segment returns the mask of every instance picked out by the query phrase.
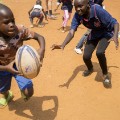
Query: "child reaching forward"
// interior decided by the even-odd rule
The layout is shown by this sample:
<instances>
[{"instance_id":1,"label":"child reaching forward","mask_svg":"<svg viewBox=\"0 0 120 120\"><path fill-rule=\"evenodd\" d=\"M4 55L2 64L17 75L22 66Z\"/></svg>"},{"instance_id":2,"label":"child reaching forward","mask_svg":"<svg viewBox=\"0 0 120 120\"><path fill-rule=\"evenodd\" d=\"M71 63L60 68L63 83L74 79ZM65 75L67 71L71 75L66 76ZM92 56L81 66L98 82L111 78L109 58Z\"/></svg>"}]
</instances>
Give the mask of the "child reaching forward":
<instances>
[{"instance_id":1,"label":"child reaching forward","mask_svg":"<svg viewBox=\"0 0 120 120\"><path fill-rule=\"evenodd\" d=\"M14 16L10 8L2 4L0 4L0 94L4 97L0 98L0 108L1 108L5 107L8 103L9 101L13 99L13 95L11 91L10 90L12 77L14 77L19 87L22 96L25 101L29 99L33 94L33 85L31 80L19 75L21 74L17 71L16 67L15 62L14 63L16 53L19 47L23 45L23 41L33 39L35 39L41 47L40 48L38 51L38 53L40 56L40 60L42 61L44 57L45 46L45 42L44 37L36 33L31 31L22 25L16 25Z\"/></svg>"},{"instance_id":2,"label":"child reaching forward","mask_svg":"<svg viewBox=\"0 0 120 120\"><path fill-rule=\"evenodd\" d=\"M89 35L91 31L89 28L87 31L82 37L79 41L78 44L77 44L75 49L74 49L77 54L82 54L82 50L81 50L83 46L84 43L86 42L87 38ZM89 0L89 4L90 6L96 4L100 5L100 6L104 8L102 9L105 9L105 5L104 7L103 2L105 0Z\"/></svg>"},{"instance_id":3,"label":"child reaching forward","mask_svg":"<svg viewBox=\"0 0 120 120\"><path fill-rule=\"evenodd\" d=\"M33 28L34 27L33 23L33 19L36 17L38 18L37 22L38 21L37 25L39 26L37 27L41 27L45 26L42 24L44 16L45 16L45 20L47 20L47 17L45 13L43 7L42 9L41 2L42 4L41 0L37 0L36 2L36 6L35 4L34 7L29 10L28 12L31 24L31 26L29 27Z\"/></svg>"},{"instance_id":4,"label":"child reaching forward","mask_svg":"<svg viewBox=\"0 0 120 120\"><path fill-rule=\"evenodd\" d=\"M64 13L62 27L62 32L66 32L65 31L67 24L67 23L71 16L73 5L72 4L72 0L57 0L57 8L54 10L56 11L60 5L61 2L62 4L61 10L62 9Z\"/></svg>"},{"instance_id":5,"label":"child reaching forward","mask_svg":"<svg viewBox=\"0 0 120 120\"><path fill-rule=\"evenodd\" d=\"M105 10L99 5L96 4L91 6L90 7L89 0L74 0L75 11L76 11L73 17L71 25L71 28L64 41L59 45L53 44L52 46L52 50L57 49L64 49L67 44L70 43L70 42L74 36L77 29L80 24L82 24L87 28L91 29L91 31L89 36L87 39L84 50L83 59L84 62L87 68L83 73L82 75L85 77L86 77L92 74L94 70L93 67L94 67L91 60L92 59L92 55L95 49L96 49L96 55L98 59L103 75L103 85L106 87L111 87L111 80L108 73L107 64L107 60L105 54L106 50L108 47L110 43L111 39L113 39L115 44L116 49L118 49L119 45L118 37L119 25L119 24L115 18L114 18Z\"/></svg>"}]
</instances>

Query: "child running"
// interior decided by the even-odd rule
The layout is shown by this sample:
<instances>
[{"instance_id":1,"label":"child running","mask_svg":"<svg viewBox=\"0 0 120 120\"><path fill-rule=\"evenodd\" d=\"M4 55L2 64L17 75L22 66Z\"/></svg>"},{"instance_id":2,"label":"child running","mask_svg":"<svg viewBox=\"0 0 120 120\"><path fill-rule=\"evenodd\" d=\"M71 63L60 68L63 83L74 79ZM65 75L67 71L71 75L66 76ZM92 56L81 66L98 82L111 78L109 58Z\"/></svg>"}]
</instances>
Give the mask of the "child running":
<instances>
[{"instance_id":1,"label":"child running","mask_svg":"<svg viewBox=\"0 0 120 120\"><path fill-rule=\"evenodd\" d=\"M114 40L116 49L118 49L119 45L118 38L119 24L115 18L114 18L105 10L99 5L95 4L90 7L89 0L75 0L74 3L75 9L76 11L72 20L71 27L71 29L65 39L63 43L60 45L53 44L52 46L52 50L57 49L64 49L65 46L71 41L74 36L75 32L80 24L82 23L84 26L90 29L91 29L91 31L86 42L84 50L83 58L84 62L87 67L87 70L84 71L82 75L85 77L86 77L93 73L93 65L91 60L93 52L94 52L95 48L97 48L96 54L103 74L103 83L105 87L111 87L111 81L109 75L108 76L107 62L105 54L105 52L112 38Z\"/></svg>"},{"instance_id":2,"label":"child running","mask_svg":"<svg viewBox=\"0 0 120 120\"><path fill-rule=\"evenodd\" d=\"M40 50L39 48L38 53L40 56L40 61L42 61L44 57L45 47L45 42L44 37L40 35L37 33L31 31L27 28L22 25L16 25L14 16L10 8L2 4L0 4L0 93L2 96L2 98L0 98L0 108L2 108L6 106L13 98L12 90L11 92L10 90L12 78L13 77L14 77L18 85L21 92L21 94L24 100L26 101L32 96L34 92L33 88L33 84L31 80L26 78L22 76L20 76L20 74L16 67L15 62L14 63L16 53L19 47L23 45L23 41L27 40L34 39L37 41L40 46Z\"/></svg>"},{"instance_id":3,"label":"child running","mask_svg":"<svg viewBox=\"0 0 120 120\"><path fill-rule=\"evenodd\" d=\"M63 20L62 27L62 32L65 32L68 20L70 19L72 11L73 6L72 3L73 0L57 0L57 8L55 10L56 12L59 7L61 2L62 3L62 7L61 8L64 12Z\"/></svg>"},{"instance_id":4,"label":"child running","mask_svg":"<svg viewBox=\"0 0 120 120\"><path fill-rule=\"evenodd\" d=\"M31 24L31 26L29 27L33 28L34 26L33 22L34 18L38 18L38 20L36 22L38 27L44 27L44 25L42 23L45 15L45 20L47 20L47 17L44 11L44 10L41 5L42 4L41 0L37 0L36 2L36 6L35 4L34 7L31 8L28 12Z\"/></svg>"}]
</instances>

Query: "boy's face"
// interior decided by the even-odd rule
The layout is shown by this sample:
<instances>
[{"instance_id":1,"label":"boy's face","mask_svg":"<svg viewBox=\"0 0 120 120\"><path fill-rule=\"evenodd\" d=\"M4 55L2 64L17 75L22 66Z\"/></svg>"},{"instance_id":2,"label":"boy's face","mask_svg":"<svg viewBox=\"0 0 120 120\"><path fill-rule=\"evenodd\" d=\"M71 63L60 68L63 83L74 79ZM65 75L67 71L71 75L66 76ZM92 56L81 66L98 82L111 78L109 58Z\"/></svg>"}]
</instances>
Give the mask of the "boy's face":
<instances>
[{"instance_id":1,"label":"boy's face","mask_svg":"<svg viewBox=\"0 0 120 120\"><path fill-rule=\"evenodd\" d=\"M5 35L11 37L15 36L16 31L15 20L13 14L10 10L9 10L4 9L0 10L0 32Z\"/></svg>"},{"instance_id":2,"label":"boy's face","mask_svg":"<svg viewBox=\"0 0 120 120\"><path fill-rule=\"evenodd\" d=\"M75 9L77 13L81 16L85 14L87 10L89 3L88 5L88 0L75 0L74 3Z\"/></svg>"}]
</instances>

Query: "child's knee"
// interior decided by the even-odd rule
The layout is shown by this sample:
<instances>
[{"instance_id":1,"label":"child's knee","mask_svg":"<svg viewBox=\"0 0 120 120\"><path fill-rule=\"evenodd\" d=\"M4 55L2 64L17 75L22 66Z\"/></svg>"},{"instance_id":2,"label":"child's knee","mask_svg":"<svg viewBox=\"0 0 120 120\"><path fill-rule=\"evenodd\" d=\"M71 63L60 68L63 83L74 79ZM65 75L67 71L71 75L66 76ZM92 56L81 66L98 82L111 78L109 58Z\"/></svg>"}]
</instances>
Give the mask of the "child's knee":
<instances>
[{"instance_id":1,"label":"child's knee","mask_svg":"<svg viewBox=\"0 0 120 120\"><path fill-rule=\"evenodd\" d=\"M29 88L26 88L23 92L26 97L32 97L33 93L34 95L34 91L33 87Z\"/></svg>"}]
</instances>

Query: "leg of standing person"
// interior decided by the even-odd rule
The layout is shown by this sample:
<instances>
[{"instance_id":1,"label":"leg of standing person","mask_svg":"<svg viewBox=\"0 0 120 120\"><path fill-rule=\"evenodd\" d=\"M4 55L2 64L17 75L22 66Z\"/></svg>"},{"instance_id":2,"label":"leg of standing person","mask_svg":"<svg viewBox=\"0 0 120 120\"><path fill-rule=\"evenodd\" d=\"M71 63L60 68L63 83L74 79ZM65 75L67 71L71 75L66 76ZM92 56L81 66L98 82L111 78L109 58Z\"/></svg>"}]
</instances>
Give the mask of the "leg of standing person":
<instances>
[{"instance_id":1,"label":"leg of standing person","mask_svg":"<svg viewBox=\"0 0 120 120\"><path fill-rule=\"evenodd\" d=\"M79 41L75 49L74 49L77 54L82 54L82 50L81 50L85 41L86 41L88 36L84 34L80 40Z\"/></svg>"},{"instance_id":2,"label":"leg of standing person","mask_svg":"<svg viewBox=\"0 0 120 120\"><path fill-rule=\"evenodd\" d=\"M51 18L52 15L52 0L49 0L48 2L49 10L49 14Z\"/></svg>"},{"instance_id":3,"label":"leg of standing person","mask_svg":"<svg viewBox=\"0 0 120 120\"><path fill-rule=\"evenodd\" d=\"M96 53L100 66L102 70L104 80L103 83L106 87L110 87L111 86L111 82L108 75L107 64L105 55L105 51L107 48L109 44L108 40L110 39L103 38L99 40L87 40L87 42L85 46L84 52L83 59L88 69L89 70L85 70L83 73L83 76L87 76L91 74L93 71L93 66L91 60L92 54L95 49L98 43L98 47Z\"/></svg>"},{"instance_id":4,"label":"leg of standing person","mask_svg":"<svg viewBox=\"0 0 120 120\"><path fill-rule=\"evenodd\" d=\"M45 3L46 8L46 12L45 12L48 17L48 0L46 0Z\"/></svg>"},{"instance_id":5,"label":"leg of standing person","mask_svg":"<svg viewBox=\"0 0 120 120\"><path fill-rule=\"evenodd\" d=\"M83 73L84 78L85 77L89 75L93 72L93 67L91 59L92 55L92 54L94 51L98 43L98 40L87 40L87 42L86 42L83 56L84 63L86 64L88 70L85 70ZM89 52L88 53L88 51L89 51Z\"/></svg>"},{"instance_id":6,"label":"leg of standing person","mask_svg":"<svg viewBox=\"0 0 120 120\"><path fill-rule=\"evenodd\" d=\"M99 44L97 48L96 55L98 59L100 66L102 70L103 76L103 80L104 78L103 82L106 87L110 87L111 86L111 82L109 77L108 74L107 66L107 62L105 54L105 50L106 50L110 42L107 41L110 39L102 38L99 42Z\"/></svg>"},{"instance_id":7,"label":"leg of standing person","mask_svg":"<svg viewBox=\"0 0 120 120\"><path fill-rule=\"evenodd\" d=\"M64 10L64 17L62 25L62 32L66 32L65 31L67 24L68 21L70 16L69 15L68 10Z\"/></svg>"},{"instance_id":8,"label":"leg of standing person","mask_svg":"<svg viewBox=\"0 0 120 120\"><path fill-rule=\"evenodd\" d=\"M46 12L48 16L48 18L53 19L55 19L57 17L53 15L52 8L52 0L47 0L46 4L47 8L46 6Z\"/></svg>"}]
</instances>

